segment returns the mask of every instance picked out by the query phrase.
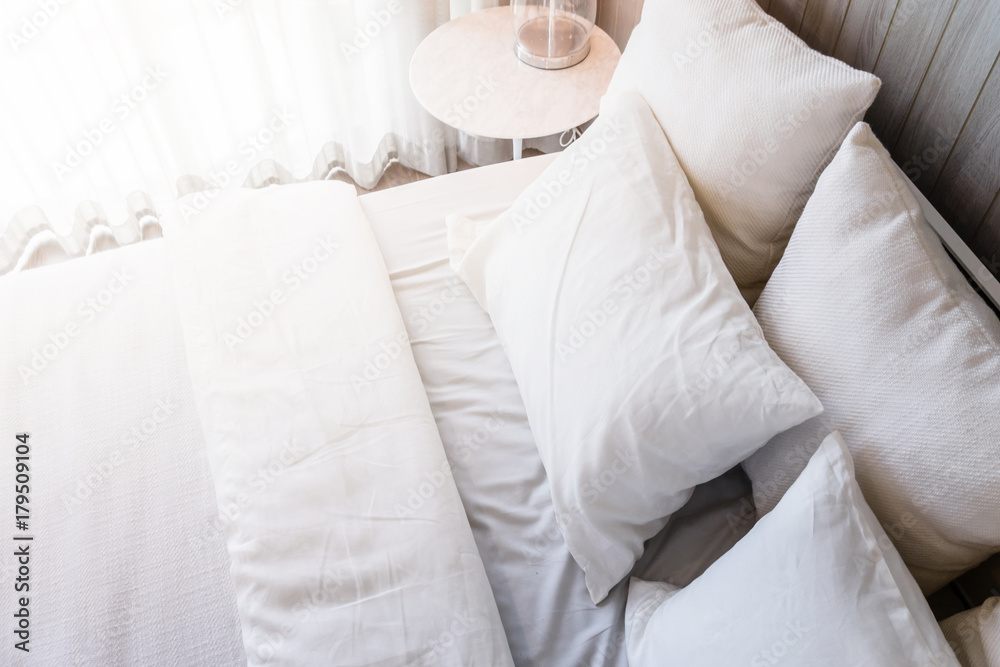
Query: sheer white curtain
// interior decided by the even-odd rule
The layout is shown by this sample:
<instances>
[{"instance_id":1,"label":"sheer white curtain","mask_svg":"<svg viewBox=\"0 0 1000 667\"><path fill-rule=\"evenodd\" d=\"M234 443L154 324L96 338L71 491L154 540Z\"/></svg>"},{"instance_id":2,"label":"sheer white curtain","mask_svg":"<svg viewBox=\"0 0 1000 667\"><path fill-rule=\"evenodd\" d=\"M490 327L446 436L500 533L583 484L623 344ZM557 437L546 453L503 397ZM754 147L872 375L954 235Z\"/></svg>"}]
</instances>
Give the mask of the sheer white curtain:
<instances>
[{"instance_id":1,"label":"sheer white curtain","mask_svg":"<svg viewBox=\"0 0 1000 667\"><path fill-rule=\"evenodd\" d=\"M321 178L341 166L363 187L373 187L390 159L434 176L456 168L457 134L425 113L409 90L408 69L413 50L428 33L455 14L499 4L492 0L5 0L0 7L0 261L40 230L51 225L69 254L79 254L93 225L110 224L125 243L164 201L193 190Z\"/></svg>"}]
</instances>

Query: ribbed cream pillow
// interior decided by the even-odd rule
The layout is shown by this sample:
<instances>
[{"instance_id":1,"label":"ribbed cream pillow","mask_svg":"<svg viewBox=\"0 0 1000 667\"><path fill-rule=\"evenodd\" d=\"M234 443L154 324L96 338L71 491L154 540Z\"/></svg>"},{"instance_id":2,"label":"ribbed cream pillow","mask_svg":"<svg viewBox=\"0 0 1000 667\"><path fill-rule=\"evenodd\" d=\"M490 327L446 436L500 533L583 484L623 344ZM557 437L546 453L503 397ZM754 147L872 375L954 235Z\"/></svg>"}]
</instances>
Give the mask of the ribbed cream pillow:
<instances>
[{"instance_id":1,"label":"ribbed cream pillow","mask_svg":"<svg viewBox=\"0 0 1000 667\"><path fill-rule=\"evenodd\" d=\"M832 429L841 429L850 447L863 493L925 593L930 593L1000 549L1000 322L950 260L891 159L866 124L858 124L820 180L779 265L754 309L769 344L821 399L827 413L778 436L743 464L752 482L759 515L771 510L804 466L811 449Z\"/></svg>"},{"instance_id":2,"label":"ribbed cream pillow","mask_svg":"<svg viewBox=\"0 0 1000 667\"><path fill-rule=\"evenodd\" d=\"M747 301L753 304L781 256L793 228L819 176L847 134L872 103L880 84L878 78L814 51L750 0L647 0L640 22L634 31L610 85L607 97L636 88L646 99L667 136L689 180L726 263Z\"/></svg>"},{"instance_id":3,"label":"ribbed cream pillow","mask_svg":"<svg viewBox=\"0 0 1000 667\"><path fill-rule=\"evenodd\" d=\"M946 638L964 667L1000 667L1000 597L991 597L981 606L955 615L941 622L940 626Z\"/></svg>"}]
</instances>

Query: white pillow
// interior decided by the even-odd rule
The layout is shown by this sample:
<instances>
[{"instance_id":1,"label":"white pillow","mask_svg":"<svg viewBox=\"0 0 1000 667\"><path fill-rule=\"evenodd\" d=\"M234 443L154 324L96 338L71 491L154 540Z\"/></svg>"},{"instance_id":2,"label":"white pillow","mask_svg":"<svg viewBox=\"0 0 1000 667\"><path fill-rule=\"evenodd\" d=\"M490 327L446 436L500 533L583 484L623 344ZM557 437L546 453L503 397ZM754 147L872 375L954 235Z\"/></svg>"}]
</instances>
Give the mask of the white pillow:
<instances>
[{"instance_id":1,"label":"white pillow","mask_svg":"<svg viewBox=\"0 0 1000 667\"><path fill-rule=\"evenodd\" d=\"M941 622L941 629L962 664L966 667L1000 667L1000 597L992 597L985 601L982 606L955 615Z\"/></svg>"},{"instance_id":2,"label":"white pillow","mask_svg":"<svg viewBox=\"0 0 1000 667\"><path fill-rule=\"evenodd\" d=\"M476 234L475 223L452 216L448 222L453 266L491 317L512 366L549 481L557 517L571 553L583 569L591 596L596 603L627 574L649 539L689 497L695 485L717 477L777 433L820 412L822 408L806 386L769 350L751 313L724 266L700 210L665 137L641 97L633 92L613 105L518 198L513 207Z\"/></svg>"},{"instance_id":3,"label":"white pillow","mask_svg":"<svg viewBox=\"0 0 1000 667\"><path fill-rule=\"evenodd\" d=\"M792 230L818 178L853 125L862 118L881 85L878 78L814 51L750 0L659 0L647 2L609 87L609 96L634 88L644 96L669 139L699 201L725 261L749 303L753 304L780 258Z\"/></svg>"},{"instance_id":4,"label":"white pillow","mask_svg":"<svg viewBox=\"0 0 1000 667\"><path fill-rule=\"evenodd\" d=\"M869 509L856 482L850 455L838 432L825 440L780 504L699 578L683 589L631 579L626 615L627 654L631 667L668 664L729 667L783 664L816 667L905 667L958 664L917 585Z\"/></svg>"},{"instance_id":5,"label":"white pillow","mask_svg":"<svg viewBox=\"0 0 1000 667\"><path fill-rule=\"evenodd\" d=\"M923 217L903 178L867 125L859 123L820 180L780 264L755 309L769 343L818 395L828 412L823 416L780 436L745 463L760 515L767 512L797 475L812 448L834 427L841 429L850 444L864 495L926 594L932 592L1000 549L1000 322L955 267Z\"/></svg>"}]
</instances>

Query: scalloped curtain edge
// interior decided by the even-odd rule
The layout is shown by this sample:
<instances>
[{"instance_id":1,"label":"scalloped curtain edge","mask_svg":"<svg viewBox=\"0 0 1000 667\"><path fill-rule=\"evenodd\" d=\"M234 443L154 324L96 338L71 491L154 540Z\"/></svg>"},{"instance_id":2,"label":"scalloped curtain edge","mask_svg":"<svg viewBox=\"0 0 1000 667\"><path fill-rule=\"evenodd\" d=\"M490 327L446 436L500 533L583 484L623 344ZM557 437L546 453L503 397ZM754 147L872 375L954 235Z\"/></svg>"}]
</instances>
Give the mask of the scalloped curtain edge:
<instances>
[{"instance_id":1,"label":"scalloped curtain edge","mask_svg":"<svg viewBox=\"0 0 1000 667\"><path fill-rule=\"evenodd\" d=\"M39 206L32 205L18 211L0 235L0 276L30 268L32 258L47 248L59 247L66 259L81 257L112 247L119 247L160 236L159 215L149 192L136 191L126 197L127 218L119 223L111 222L99 204L91 200L83 200L76 207L73 226L68 234L60 235L53 230L51 223ZM456 137L450 129L434 152L426 145L406 144L401 152L399 146L404 143L398 135L390 133L383 137L372 159L366 163L350 160L340 143L328 142L321 147L309 172L300 178L273 159L265 159L252 166L240 187L261 188L276 184L280 185L327 179L336 169L343 169L361 188L370 189L376 186L385 170L394 159L405 166L432 176L454 171L457 167ZM210 192L224 187L196 175L182 175L177 180L177 199L196 192Z\"/></svg>"}]
</instances>

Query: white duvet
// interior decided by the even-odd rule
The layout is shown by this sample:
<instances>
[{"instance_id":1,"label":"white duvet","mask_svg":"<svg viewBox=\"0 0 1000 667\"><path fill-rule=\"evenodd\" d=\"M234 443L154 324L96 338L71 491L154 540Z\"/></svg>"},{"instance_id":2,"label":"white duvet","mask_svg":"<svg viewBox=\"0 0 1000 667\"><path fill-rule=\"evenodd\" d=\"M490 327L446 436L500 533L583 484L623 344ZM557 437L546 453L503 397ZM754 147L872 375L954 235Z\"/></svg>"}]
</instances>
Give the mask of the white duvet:
<instances>
[{"instance_id":1,"label":"white duvet","mask_svg":"<svg viewBox=\"0 0 1000 667\"><path fill-rule=\"evenodd\" d=\"M0 279L0 430L6 442L0 473L13 503L15 433L30 433L30 517L22 532L10 516L1 532L0 579L10 588L20 566L11 546L17 534L30 549L25 652L14 647L14 592L0 598L9 638L0 647L0 665L512 665L498 611L416 367L380 252L351 187L329 182L219 195L206 210L167 225L169 254L161 241L145 243Z\"/></svg>"},{"instance_id":2,"label":"white duvet","mask_svg":"<svg viewBox=\"0 0 1000 667\"><path fill-rule=\"evenodd\" d=\"M67 667L98 665L211 665L219 667L246 664L225 541L215 526L218 515L205 447L190 381L163 243L149 242L0 278L0 484L6 512L0 533L0 579L4 640L0 645L0 665L48 665ZM12 632L15 609L14 578L17 572L13 535L32 537L22 596L28 600L29 618L27 653L16 648ZM27 530L17 531L13 519L16 433L29 433L29 496Z\"/></svg>"},{"instance_id":3,"label":"white duvet","mask_svg":"<svg viewBox=\"0 0 1000 667\"><path fill-rule=\"evenodd\" d=\"M326 665L506 665L512 662L493 596L448 464L377 245L351 186L323 181L302 186L228 192L203 213L172 216L166 230L189 364L224 526L246 654L249 664Z\"/></svg>"}]
</instances>

